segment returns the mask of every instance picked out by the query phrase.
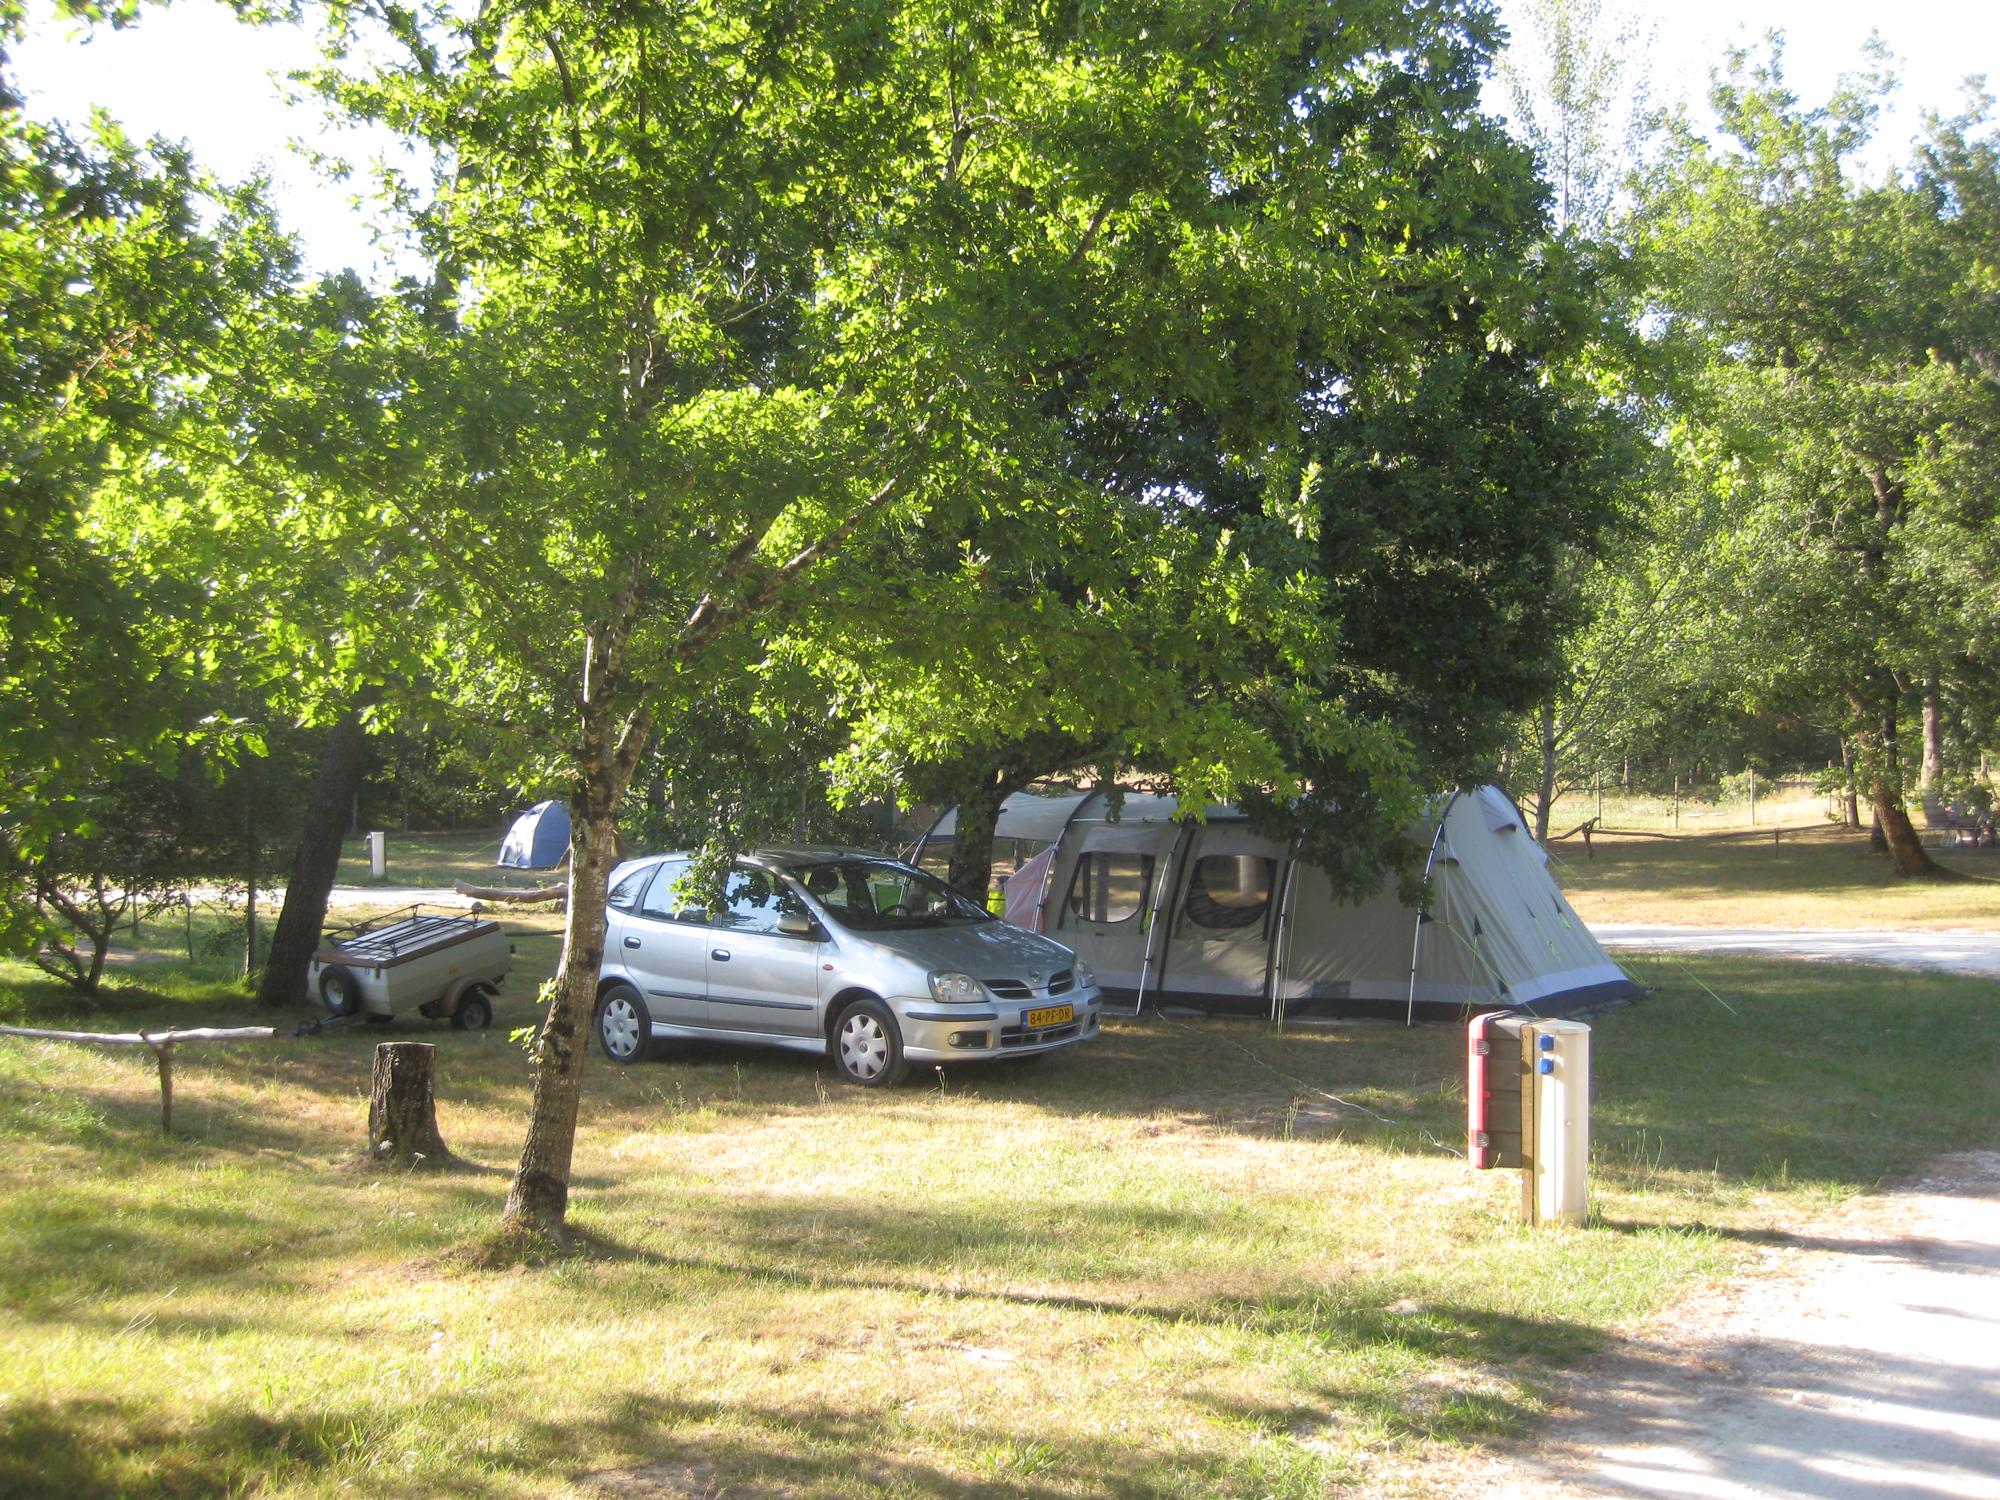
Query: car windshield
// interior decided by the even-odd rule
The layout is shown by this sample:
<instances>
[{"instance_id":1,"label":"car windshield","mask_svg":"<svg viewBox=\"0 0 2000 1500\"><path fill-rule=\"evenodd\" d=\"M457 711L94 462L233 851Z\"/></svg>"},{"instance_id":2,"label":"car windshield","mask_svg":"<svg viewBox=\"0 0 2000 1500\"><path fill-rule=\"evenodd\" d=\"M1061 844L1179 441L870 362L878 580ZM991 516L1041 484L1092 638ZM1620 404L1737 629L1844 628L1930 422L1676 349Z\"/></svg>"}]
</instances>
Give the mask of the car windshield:
<instances>
[{"instance_id":1,"label":"car windshield","mask_svg":"<svg viewBox=\"0 0 2000 1500\"><path fill-rule=\"evenodd\" d=\"M837 923L852 930L867 932L895 931L975 924L996 920L992 915L955 892L941 881L914 868L886 860L848 858L797 866L790 873Z\"/></svg>"}]
</instances>

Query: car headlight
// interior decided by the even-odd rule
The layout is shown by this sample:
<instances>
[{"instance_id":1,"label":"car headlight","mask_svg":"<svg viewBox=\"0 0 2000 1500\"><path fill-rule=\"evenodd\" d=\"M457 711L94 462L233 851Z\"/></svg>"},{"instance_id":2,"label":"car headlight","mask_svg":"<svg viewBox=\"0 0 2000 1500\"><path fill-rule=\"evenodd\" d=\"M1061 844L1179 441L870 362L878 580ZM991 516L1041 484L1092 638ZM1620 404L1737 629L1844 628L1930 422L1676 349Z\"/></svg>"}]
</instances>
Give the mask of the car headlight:
<instances>
[{"instance_id":1,"label":"car headlight","mask_svg":"<svg viewBox=\"0 0 2000 1500\"><path fill-rule=\"evenodd\" d=\"M1073 960L1072 969L1075 984L1080 988L1093 987L1096 983L1096 976L1091 966L1079 956Z\"/></svg>"},{"instance_id":2,"label":"car headlight","mask_svg":"<svg viewBox=\"0 0 2000 1500\"><path fill-rule=\"evenodd\" d=\"M944 1003L978 1003L987 999L979 981L965 973L953 971L935 971L929 977L930 988L935 1000Z\"/></svg>"}]
</instances>

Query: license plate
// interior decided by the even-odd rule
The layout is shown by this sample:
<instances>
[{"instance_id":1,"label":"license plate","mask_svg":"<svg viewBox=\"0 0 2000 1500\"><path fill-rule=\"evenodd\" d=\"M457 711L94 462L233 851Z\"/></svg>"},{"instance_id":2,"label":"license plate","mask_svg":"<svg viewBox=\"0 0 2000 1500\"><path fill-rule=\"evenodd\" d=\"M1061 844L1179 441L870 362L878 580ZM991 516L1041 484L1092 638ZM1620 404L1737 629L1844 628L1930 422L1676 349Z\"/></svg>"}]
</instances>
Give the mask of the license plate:
<instances>
[{"instance_id":1,"label":"license plate","mask_svg":"<svg viewBox=\"0 0 2000 1500\"><path fill-rule=\"evenodd\" d=\"M1074 1005L1066 1004L1059 1006L1031 1010L1024 1013L1022 1023L1024 1027L1031 1029L1041 1029L1065 1024L1071 1021L1074 1015Z\"/></svg>"}]
</instances>

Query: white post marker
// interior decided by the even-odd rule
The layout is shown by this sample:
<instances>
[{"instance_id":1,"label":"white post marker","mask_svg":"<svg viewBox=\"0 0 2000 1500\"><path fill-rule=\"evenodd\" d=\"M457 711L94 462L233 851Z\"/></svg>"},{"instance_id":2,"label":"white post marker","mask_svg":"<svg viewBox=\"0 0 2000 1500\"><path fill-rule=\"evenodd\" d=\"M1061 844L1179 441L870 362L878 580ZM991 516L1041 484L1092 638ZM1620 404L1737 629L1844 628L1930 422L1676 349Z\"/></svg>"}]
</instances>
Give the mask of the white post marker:
<instances>
[{"instance_id":1,"label":"white post marker","mask_svg":"<svg viewBox=\"0 0 2000 1500\"><path fill-rule=\"evenodd\" d=\"M372 831L366 836L369 853L371 878L375 881L380 882L386 880L386 834L381 831Z\"/></svg>"},{"instance_id":2,"label":"white post marker","mask_svg":"<svg viewBox=\"0 0 2000 1500\"><path fill-rule=\"evenodd\" d=\"M1531 1223L1584 1225L1587 1214L1587 1174L1589 1154L1590 1027L1580 1022L1545 1019L1528 1025L1530 1084L1532 1100L1532 1146L1526 1168L1528 1217Z\"/></svg>"}]
</instances>

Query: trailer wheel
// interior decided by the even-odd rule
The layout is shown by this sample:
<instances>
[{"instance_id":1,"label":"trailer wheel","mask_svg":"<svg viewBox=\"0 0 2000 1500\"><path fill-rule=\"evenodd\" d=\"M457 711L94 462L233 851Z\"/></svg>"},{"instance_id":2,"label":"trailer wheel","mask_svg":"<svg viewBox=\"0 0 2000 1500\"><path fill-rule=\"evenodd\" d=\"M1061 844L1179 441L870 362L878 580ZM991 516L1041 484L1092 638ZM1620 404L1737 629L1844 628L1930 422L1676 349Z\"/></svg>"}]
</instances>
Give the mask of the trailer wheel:
<instances>
[{"instance_id":1,"label":"trailer wheel","mask_svg":"<svg viewBox=\"0 0 2000 1500\"><path fill-rule=\"evenodd\" d=\"M493 1014L491 1002L485 993L476 989L467 993L461 1000L452 1018L452 1025L461 1030L483 1030L491 1023Z\"/></svg>"},{"instance_id":2,"label":"trailer wheel","mask_svg":"<svg viewBox=\"0 0 2000 1500\"><path fill-rule=\"evenodd\" d=\"M361 994L359 981L350 969L339 965L330 965L322 971L319 982L320 996L325 1007L332 1015L343 1017L355 1014L361 1006Z\"/></svg>"}]
</instances>

